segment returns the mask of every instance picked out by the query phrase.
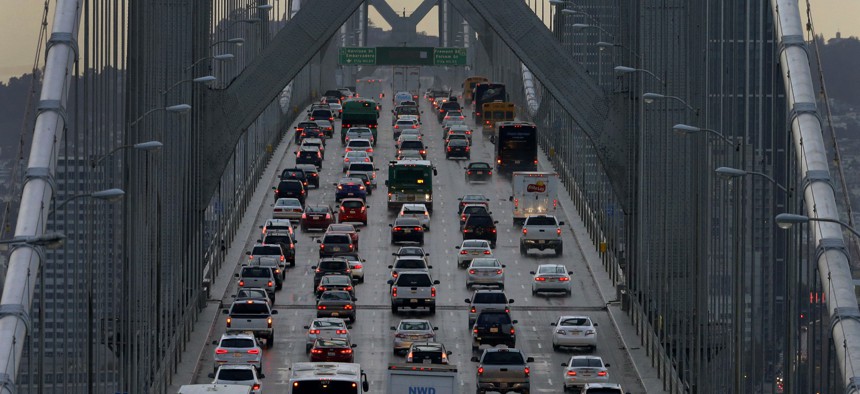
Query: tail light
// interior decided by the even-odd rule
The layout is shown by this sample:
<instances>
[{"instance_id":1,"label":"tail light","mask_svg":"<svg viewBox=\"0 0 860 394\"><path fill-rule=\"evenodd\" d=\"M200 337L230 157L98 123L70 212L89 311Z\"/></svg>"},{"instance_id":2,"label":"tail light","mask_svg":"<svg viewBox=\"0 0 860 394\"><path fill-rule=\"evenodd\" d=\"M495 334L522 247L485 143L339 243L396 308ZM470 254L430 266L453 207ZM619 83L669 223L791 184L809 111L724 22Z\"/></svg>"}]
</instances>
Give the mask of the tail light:
<instances>
[{"instance_id":1,"label":"tail light","mask_svg":"<svg viewBox=\"0 0 860 394\"><path fill-rule=\"evenodd\" d=\"M321 292L322 292L326 291L326 288L322 286L320 286L316 289Z\"/></svg>"},{"instance_id":2,"label":"tail light","mask_svg":"<svg viewBox=\"0 0 860 394\"><path fill-rule=\"evenodd\" d=\"M322 250L326 247L325 246L324 244L320 244L320 250Z\"/></svg>"},{"instance_id":3,"label":"tail light","mask_svg":"<svg viewBox=\"0 0 860 394\"><path fill-rule=\"evenodd\" d=\"M392 288L392 295L393 297L397 297L397 287L395 286L393 287Z\"/></svg>"},{"instance_id":4,"label":"tail light","mask_svg":"<svg viewBox=\"0 0 860 394\"><path fill-rule=\"evenodd\" d=\"M312 349L311 353L314 354L321 354L324 352L320 349Z\"/></svg>"},{"instance_id":5,"label":"tail light","mask_svg":"<svg viewBox=\"0 0 860 394\"><path fill-rule=\"evenodd\" d=\"M352 291L353 289L353 287L352 286L348 286L344 289L347 291Z\"/></svg>"},{"instance_id":6,"label":"tail light","mask_svg":"<svg viewBox=\"0 0 860 394\"><path fill-rule=\"evenodd\" d=\"M470 311L472 313L476 313L476 308L473 306Z\"/></svg>"},{"instance_id":7,"label":"tail light","mask_svg":"<svg viewBox=\"0 0 860 394\"><path fill-rule=\"evenodd\" d=\"M447 146L447 151L450 152L452 151L450 150L452 150L450 146L448 148Z\"/></svg>"},{"instance_id":8,"label":"tail light","mask_svg":"<svg viewBox=\"0 0 860 394\"><path fill-rule=\"evenodd\" d=\"M472 175L472 171L467 171L467 175Z\"/></svg>"},{"instance_id":9,"label":"tail light","mask_svg":"<svg viewBox=\"0 0 860 394\"><path fill-rule=\"evenodd\" d=\"M546 278L542 277L537 277L533 280L541 282L546 281Z\"/></svg>"},{"instance_id":10,"label":"tail light","mask_svg":"<svg viewBox=\"0 0 860 394\"><path fill-rule=\"evenodd\" d=\"M558 233L556 234L560 236L561 234L561 229L559 228L557 228L556 232Z\"/></svg>"},{"instance_id":11,"label":"tail light","mask_svg":"<svg viewBox=\"0 0 860 394\"><path fill-rule=\"evenodd\" d=\"M553 202L553 208L556 208L557 206L557 204L558 200L556 199L554 199Z\"/></svg>"},{"instance_id":12,"label":"tail light","mask_svg":"<svg viewBox=\"0 0 860 394\"><path fill-rule=\"evenodd\" d=\"M327 213L325 219L331 219L331 215Z\"/></svg>"},{"instance_id":13,"label":"tail light","mask_svg":"<svg viewBox=\"0 0 860 394\"><path fill-rule=\"evenodd\" d=\"M268 281L267 283L267 287L271 287L273 286L273 282L272 281Z\"/></svg>"},{"instance_id":14,"label":"tail light","mask_svg":"<svg viewBox=\"0 0 860 394\"><path fill-rule=\"evenodd\" d=\"M500 164L502 163L501 159L497 159L497 164L501 165Z\"/></svg>"},{"instance_id":15,"label":"tail light","mask_svg":"<svg viewBox=\"0 0 860 394\"><path fill-rule=\"evenodd\" d=\"M491 253L491 251L487 250L485 250L484 253L486 255L490 255Z\"/></svg>"},{"instance_id":16,"label":"tail light","mask_svg":"<svg viewBox=\"0 0 860 394\"><path fill-rule=\"evenodd\" d=\"M339 351L341 352L339 353L344 354L350 354L352 353L352 349L343 349Z\"/></svg>"},{"instance_id":17,"label":"tail light","mask_svg":"<svg viewBox=\"0 0 860 394\"><path fill-rule=\"evenodd\" d=\"M304 212L302 215L302 219L307 219L307 216Z\"/></svg>"},{"instance_id":18,"label":"tail light","mask_svg":"<svg viewBox=\"0 0 860 394\"><path fill-rule=\"evenodd\" d=\"M343 190L343 186L342 185L338 185L337 188L339 190ZM346 160L345 158L345 161L349 161L348 157Z\"/></svg>"},{"instance_id":19,"label":"tail light","mask_svg":"<svg viewBox=\"0 0 860 394\"><path fill-rule=\"evenodd\" d=\"M530 371L529 367L525 367L524 369L524 373L526 377L528 377L530 373Z\"/></svg>"},{"instance_id":20,"label":"tail light","mask_svg":"<svg viewBox=\"0 0 860 394\"><path fill-rule=\"evenodd\" d=\"M426 150L422 150L421 149L420 154L425 155L426 155Z\"/></svg>"},{"instance_id":21,"label":"tail light","mask_svg":"<svg viewBox=\"0 0 860 394\"><path fill-rule=\"evenodd\" d=\"M299 192L301 193L299 194L304 195L305 193L305 191L303 190Z\"/></svg>"},{"instance_id":22,"label":"tail light","mask_svg":"<svg viewBox=\"0 0 860 394\"><path fill-rule=\"evenodd\" d=\"M413 353L410 351L407 356L407 358L406 356L407 362L412 362L413 357Z\"/></svg>"},{"instance_id":23,"label":"tail light","mask_svg":"<svg viewBox=\"0 0 860 394\"><path fill-rule=\"evenodd\" d=\"M353 305L349 304L346 304L344 307L345 310L352 310L354 309Z\"/></svg>"},{"instance_id":24,"label":"tail light","mask_svg":"<svg viewBox=\"0 0 860 394\"><path fill-rule=\"evenodd\" d=\"M226 354L229 352L225 349L221 348L217 348L215 352L217 354Z\"/></svg>"},{"instance_id":25,"label":"tail light","mask_svg":"<svg viewBox=\"0 0 860 394\"><path fill-rule=\"evenodd\" d=\"M399 333L395 335L398 338L407 338L408 336L408 335L401 333Z\"/></svg>"},{"instance_id":26,"label":"tail light","mask_svg":"<svg viewBox=\"0 0 860 394\"><path fill-rule=\"evenodd\" d=\"M226 320L226 326L227 328L231 327L232 319L233 318L229 317Z\"/></svg>"},{"instance_id":27,"label":"tail light","mask_svg":"<svg viewBox=\"0 0 860 394\"><path fill-rule=\"evenodd\" d=\"M280 272L280 269L276 269L275 272L276 274L280 274L281 270Z\"/></svg>"},{"instance_id":28,"label":"tail light","mask_svg":"<svg viewBox=\"0 0 860 394\"><path fill-rule=\"evenodd\" d=\"M496 274L502 274L503 272L503 270L499 269L497 271L496 269Z\"/></svg>"},{"instance_id":29,"label":"tail light","mask_svg":"<svg viewBox=\"0 0 860 394\"><path fill-rule=\"evenodd\" d=\"M394 227L394 229L393 227L394 231L402 231L402 227Z\"/></svg>"},{"instance_id":30,"label":"tail light","mask_svg":"<svg viewBox=\"0 0 860 394\"><path fill-rule=\"evenodd\" d=\"M510 334L513 335L515 334L515 329L513 328L510 329Z\"/></svg>"},{"instance_id":31,"label":"tail light","mask_svg":"<svg viewBox=\"0 0 860 394\"><path fill-rule=\"evenodd\" d=\"M320 310L325 310L327 309L325 305L318 305L317 309Z\"/></svg>"},{"instance_id":32,"label":"tail light","mask_svg":"<svg viewBox=\"0 0 860 394\"><path fill-rule=\"evenodd\" d=\"M469 152L470 151L470 147L468 146L466 146L465 149L466 152Z\"/></svg>"},{"instance_id":33,"label":"tail light","mask_svg":"<svg viewBox=\"0 0 860 394\"><path fill-rule=\"evenodd\" d=\"M255 355L260 353L260 350L255 348L256 349L250 349L246 352L249 354L255 354Z\"/></svg>"},{"instance_id":34,"label":"tail light","mask_svg":"<svg viewBox=\"0 0 860 394\"><path fill-rule=\"evenodd\" d=\"M485 124L489 125L490 123L490 121L488 120L484 122L486 123Z\"/></svg>"},{"instance_id":35,"label":"tail light","mask_svg":"<svg viewBox=\"0 0 860 394\"><path fill-rule=\"evenodd\" d=\"M252 386L252 390L259 390L261 385L256 383Z\"/></svg>"},{"instance_id":36,"label":"tail light","mask_svg":"<svg viewBox=\"0 0 860 394\"><path fill-rule=\"evenodd\" d=\"M361 207L361 211L363 214L366 210L366 207L364 206Z\"/></svg>"},{"instance_id":37,"label":"tail light","mask_svg":"<svg viewBox=\"0 0 860 394\"><path fill-rule=\"evenodd\" d=\"M538 164L538 160L534 160L533 164L536 165Z\"/></svg>"},{"instance_id":38,"label":"tail light","mask_svg":"<svg viewBox=\"0 0 860 394\"><path fill-rule=\"evenodd\" d=\"M522 229L523 235L527 235L528 230L526 229L528 228L524 228Z\"/></svg>"},{"instance_id":39,"label":"tail light","mask_svg":"<svg viewBox=\"0 0 860 394\"><path fill-rule=\"evenodd\" d=\"M460 253L462 255L464 255L468 253L466 250L461 250Z\"/></svg>"},{"instance_id":40,"label":"tail light","mask_svg":"<svg viewBox=\"0 0 860 394\"><path fill-rule=\"evenodd\" d=\"M340 209L340 211L345 212L345 207L341 206Z\"/></svg>"},{"instance_id":41,"label":"tail light","mask_svg":"<svg viewBox=\"0 0 860 394\"><path fill-rule=\"evenodd\" d=\"M422 231L423 229L423 227L415 227L414 226L413 231Z\"/></svg>"},{"instance_id":42,"label":"tail light","mask_svg":"<svg viewBox=\"0 0 860 394\"><path fill-rule=\"evenodd\" d=\"M585 335L594 335L597 333L593 330L586 330Z\"/></svg>"},{"instance_id":43,"label":"tail light","mask_svg":"<svg viewBox=\"0 0 860 394\"><path fill-rule=\"evenodd\" d=\"M607 375L607 371L599 371L597 375L602 377Z\"/></svg>"},{"instance_id":44,"label":"tail light","mask_svg":"<svg viewBox=\"0 0 860 394\"><path fill-rule=\"evenodd\" d=\"M435 297L436 295L436 289L435 287L431 287L431 297Z\"/></svg>"},{"instance_id":45,"label":"tail light","mask_svg":"<svg viewBox=\"0 0 860 394\"><path fill-rule=\"evenodd\" d=\"M398 273L396 272L392 272L392 277L396 279L398 277ZM395 295L396 297L396 292Z\"/></svg>"},{"instance_id":46,"label":"tail light","mask_svg":"<svg viewBox=\"0 0 860 394\"><path fill-rule=\"evenodd\" d=\"M475 116L479 116L482 114L479 112L475 112Z\"/></svg>"},{"instance_id":47,"label":"tail light","mask_svg":"<svg viewBox=\"0 0 860 394\"><path fill-rule=\"evenodd\" d=\"M313 335L317 335L320 334L321 331L318 329L311 329L310 331L309 329L309 334Z\"/></svg>"},{"instance_id":48,"label":"tail light","mask_svg":"<svg viewBox=\"0 0 860 394\"><path fill-rule=\"evenodd\" d=\"M239 283L239 287L244 287L245 285L245 284L244 280L240 280Z\"/></svg>"},{"instance_id":49,"label":"tail light","mask_svg":"<svg viewBox=\"0 0 860 394\"><path fill-rule=\"evenodd\" d=\"M279 190L276 189L274 192L276 195L279 193Z\"/></svg>"},{"instance_id":50,"label":"tail light","mask_svg":"<svg viewBox=\"0 0 860 394\"><path fill-rule=\"evenodd\" d=\"M476 272L476 270L472 269L470 270L469 271L470 274L475 274Z\"/></svg>"},{"instance_id":51,"label":"tail light","mask_svg":"<svg viewBox=\"0 0 860 394\"><path fill-rule=\"evenodd\" d=\"M571 279L568 277L561 277L560 276L559 281L568 281Z\"/></svg>"},{"instance_id":52,"label":"tail light","mask_svg":"<svg viewBox=\"0 0 860 394\"><path fill-rule=\"evenodd\" d=\"M496 233L496 229L494 228L492 229L491 230L492 233Z\"/></svg>"},{"instance_id":53,"label":"tail light","mask_svg":"<svg viewBox=\"0 0 860 394\"><path fill-rule=\"evenodd\" d=\"M284 255L280 255L280 261L283 262L285 261L285 257Z\"/></svg>"},{"instance_id":54,"label":"tail light","mask_svg":"<svg viewBox=\"0 0 860 394\"><path fill-rule=\"evenodd\" d=\"M572 370L571 371L567 371L567 376L577 376L577 372Z\"/></svg>"},{"instance_id":55,"label":"tail light","mask_svg":"<svg viewBox=\"0 0 860 394\"><path fill-rule=\"evenodd\" d=\"M336 330L336 334L346 334L349 332L346 330Z\"/></svg>"},{"instance_id":56,"label":"tail light","mask_svg":"<svg viewBox=\"0 0 860 394\"><path fill-rule=\"evenodd\" d=\"M477 371L478 375L482 375L484 371L484 368L483 367L479 367Z\"/></svg>"}]
</instances>

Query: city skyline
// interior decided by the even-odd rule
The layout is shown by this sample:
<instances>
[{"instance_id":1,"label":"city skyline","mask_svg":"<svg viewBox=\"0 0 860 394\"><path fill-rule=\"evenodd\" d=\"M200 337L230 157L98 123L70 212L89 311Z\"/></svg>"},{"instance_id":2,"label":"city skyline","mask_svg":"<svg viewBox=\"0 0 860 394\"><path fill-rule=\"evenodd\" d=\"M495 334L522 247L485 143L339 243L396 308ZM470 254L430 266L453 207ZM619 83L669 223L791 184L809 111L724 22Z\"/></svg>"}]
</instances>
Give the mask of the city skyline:
<instances>
[{"instance_id":1,"label":"city skyline","mask_svg":"<svg viewBox=\"0 0 860 394\"><path fill-rule=\"evenodd\" d=\"M6 12L0 14L0 28L4 38L0 43L0 53L4 54L0 59L0 82L6 83L11 77L18 77L31 71L36 50L43 6L40 2L21 2L10 0L0 0L0 5ZM856 23L856 16L860 14L860 0L810 0L816 31L827 39L835 37L838 31L843 37L860 36L860 27ZM394 10L400 14L404 12L408 14L420 4L422 0L388 0ZM438 34L437 21L432 10L419 25L418 30L433 35ZM372 6L369 16L376 25L385 29L390 28ZM800 2L802 22L806 23L805 2ZM49 23L53 17L53 8L48 15ZM45 58L41 58L37 67L41 67Z\"/></svg>"}]
</instances>

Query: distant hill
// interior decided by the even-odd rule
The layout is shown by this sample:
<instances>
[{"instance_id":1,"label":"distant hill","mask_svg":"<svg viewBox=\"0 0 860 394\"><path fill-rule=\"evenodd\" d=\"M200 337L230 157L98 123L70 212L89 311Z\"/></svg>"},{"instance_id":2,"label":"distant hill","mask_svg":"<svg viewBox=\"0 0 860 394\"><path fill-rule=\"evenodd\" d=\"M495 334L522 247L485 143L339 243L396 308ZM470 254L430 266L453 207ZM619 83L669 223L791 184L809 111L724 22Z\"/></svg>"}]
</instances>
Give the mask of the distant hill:
<instances>
[{"instance_id":1,"label":"distant hill","mask_svg":"<svg viewBox=\"0 0 860 394\"><path fill-rule=\"evenodd\" d=\"M860 108L860 59L860 40L856 37L843 38L838 36L825 42L822 36L816 37L820 51L821 62L828 94L831 98L855 108Z\"/></svg>"},{"instance_id":2,"label":"distant hill","mask_svg":"<svg viewBox=\"0 0 860 394\"><path fill-rule=\"evenodd\" d=\"M39 96L41 85L37 80L37 84L31 88L34 74L30 73L17 77L13 77L7 82L0 82L0 153L0 159L7 160L15 157L21 133L28 97L32 95L37 100ZM30 130L24 135L32 135L33 122L32 121L23 126L25 130ZM35 100L31 112L31 120L35 115ZM28 145L25 150L25 155L29 150ZM29 137L26 142L29 144Z\"/></svg>"}]
</instances>

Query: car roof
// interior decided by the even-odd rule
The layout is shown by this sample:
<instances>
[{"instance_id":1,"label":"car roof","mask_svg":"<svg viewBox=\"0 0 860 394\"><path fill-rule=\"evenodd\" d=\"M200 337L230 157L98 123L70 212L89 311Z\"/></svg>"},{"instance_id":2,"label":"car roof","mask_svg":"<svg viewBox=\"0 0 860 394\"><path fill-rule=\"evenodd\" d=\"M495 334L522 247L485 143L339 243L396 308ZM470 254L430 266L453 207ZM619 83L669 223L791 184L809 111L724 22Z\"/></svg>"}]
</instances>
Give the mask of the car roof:
<instances>
[{"instance_id":1,"label":"car roof","mask_svg":"<svg viewBox=\"0 0 860 394\"><path fill-rule=\"evenodd\" d=\"M365 201L360 198L344 198L342 199L341 200L341 205L345 202L349 201L350 202L360 202L365 205Z\"/></svg>"},{"instance_id":2,"label":"car roof","mask_svg":"<svg viewBox=\"0 0 860 394\"><path fill-rule=\"evenodd\" d=\"M395 223L401 222L410 223L419 223L418 219L409 217L399 217L395 219Z\"/></svg>"},{"instance_id":3,"label":"car roof","mask_svg":"<svg viewBox=\"0 0 860 394\"><path fill-rule=\"evenodd\" d=\"M348 145L357 142L365 142L369 144L370 144L370 140L365 138L356 138L354 139L350 139L350 141L346 144Z\"/></svg>"},{"instance_id":4,"label":"car roof","mask_svg":"<svg viewBox=\"0 0 860 394\"><path fill-rule=\"evenodd\" d=\"M565 268L566 271L566 267L564 265L560 264L540 264L537 268L539 269L543 267L550 268L559 268L557 267Z\"/></svg>"},{"instance_id":5,"label":"car roof","mask_svg":"<svg viewBox=\"0 0 860 394\"><path fill-rule=\"evenodd\" d=\"M502 352L522 353L523 352L519 349L513 348L488 348L483 350L485 353Z\"/></svg>"},{"instance_id":6,"label":"car roof","mask_svg":"<svg viewBox=\"0 0 860 394\"><path fill-rule=\"evenodd\" d=\"M227 333L223 333L221 336L221 340L228 339L254 339L254 335L252 333L242 332L229 332Z\"/></svg>"},{"instance_id":7,"label":"car roof","mask_svg":"<svg viewBox=\"0 0 860 394\"><path fill-rule=\"evenodd\" d=\"M425 209L426 211L426 205L424 204L403 204L403 209Z\"/></svg>"},{"instance_id":8,"label":"car roof","mask_svg":"<svg viewBox=\"0 0 860 394\"><path fill-rule=\"evenodd\" d=\"M588 316L582 315L563 315L559 317L559 320L564 319L587 319L591 320L592 319Z\"/></svg>"},{"instance_id":9,"label":"car roof","mask_svg":"<svg viewBox=\"0 0 860 394\"><path fill-rule=\"evenodd\" d=\"M363 184L362 180L358 178L353 178L349 177L351 178L341 178L338 183L350 183L348 182L357 183L361 183Z\"/></svg>"}]
</instances>

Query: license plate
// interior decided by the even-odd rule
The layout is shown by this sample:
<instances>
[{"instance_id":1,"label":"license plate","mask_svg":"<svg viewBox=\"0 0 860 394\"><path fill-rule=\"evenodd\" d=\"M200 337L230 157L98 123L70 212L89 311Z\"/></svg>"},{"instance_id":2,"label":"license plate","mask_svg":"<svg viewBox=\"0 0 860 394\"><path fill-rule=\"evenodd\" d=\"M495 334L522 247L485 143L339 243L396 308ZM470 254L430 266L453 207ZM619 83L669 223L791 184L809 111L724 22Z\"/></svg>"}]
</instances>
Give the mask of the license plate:
<instances>
[{"instance_id":1,"label":"license plate","mask_svg":"<svg viewBox=\"0 0 860 394\"><path fill-rule=\"evenodd\" d=\"M234 357L240 358L238 357L243 357L243 353L237 352L235 354L234 352Z\"/></svg>"},{"instance_id":2,"label":"license plate","mask_svg":"<svg viewBox=\"0 0 860 394\"><path fill-rule=\"evenodd\" d=\"M545 242L545 240L539 240L539 244L544 244Z\"/></svg>"},{"instance_id":3,"label":"license plate","mask_svg":"<svg viewBox=\"0 0 860 394\"><path fill-rule=\"evenodd\" d=\"M314 220L318 220L321 219L321 216L312 216L313 221Z\"/></svg>"},{"instance_id":4,"label":"license plate","mask_svg":"<svg viewBox=\"0 0 860 394\"><path fill-rule=\"evenodd\" d=\"M339 312L333 312L332 311L331 316L337 317L335 316L339 316Z\"/></svg>"},{"instance_id":5,"label":"license plate","mask_svg":"<svg viewBox=\"0 0 860 394\"><path fill-rule=\"evenodd\" d=\"M420 335L410 335L410 339L415 340L417 340L422 339Z\"/></svg>"},{"instance_id":6,"label":"license plate","mask_svg":"<svg viewBox=\"0 0 860 394\"><path fill-rule=\"evenodd\" d=\"M521 162L521 160L515 160L514 163L516 164L520 164Z\"/></svg>"},{"instance_id":7,"label":"license plate","mask_svg":"<svg viewBox=\"0 0 860 394\"><path fill-rule=\"evenodd\" d=\"M328 352L329 357L330 356L334 356L335 354L335 352Z\"/></svg>"},{"instance_id":8,"label":"license plate","mask_svg":"<svg viewBox=\"0 0 860 394\"><path fill-rule=\"evenodd\" d=\"M424 364L432 364L432 360L430 359L425 359L421 362Z\"/></svg>"},{"instance_id":9,"label":"license plate","mask_svg":"<svg viewBox=\"0 0 860 394\"><path fill-rule=\"evenodd\" d=\"M418 299L410 299L410 303L417 303L418 301Z\"/></svg>"},{"instance_id":10,"label":"license plate","mask_svg":"<svg viewBox=\"0 0 860 394\"><path fill-rule=\"evenodd\" d=\"M482 171L477 171L478 176L479 175L483 175L485 173Z\"/></svg>"},{"instance_id":11,"label":"license plate","mask_svg":"<svg viewBox=\"0 0 860 394\"><path fill-rule=\"evenodd\" d=\"M547 281L550 282L554 282L558 280L555 278L548 278Z\"/></svg>"},{"instance_id":12,"label":"license plate","mask_svg":"<svg viewBox=\"0 0 860 394\"><path fill-rule=\"evenodd\" d=\"M492 333L498 333L499 331L499 329L497 328L490 328L489 332Z\"/></svg>"},{"instance_id":13,"label":"license plate","mask_svg":"<svg viewBox=\"0 0 860 394\"><path fill-rule=\"evenodd\" d=\"M340 249L340 247L332 247L332 251L339 251Z\"/></svg>"},{"instance_id":14,"label":"license plate","mask_svg":"<svg viewBox=\"0 0 860 394\"><path fill-rule=\"evenodd\" d=\"M411 233L412 230L410 229L404 229L404 233Z\"/></svg>"},{"instance_id":15,"label":"license plate","mask_svg":"<svg viewBox=\"0 0 860 394\"><path fill-rule=\"evenodd\" d=\"M354 193L352 192L350 192L346 194L349 196L354 196Z\"/></svg>"},{"instance_id":16,"label":"license plate","mask_svg":"<svg viewBox=\"0 0 860 394\"><path fill-rule=\"evenodd\" d=\"M408 196L407 199L409 201L413 201L415 200L415 196Z\"/></svg>"}]
</instances>

